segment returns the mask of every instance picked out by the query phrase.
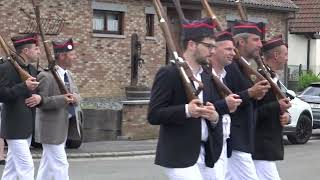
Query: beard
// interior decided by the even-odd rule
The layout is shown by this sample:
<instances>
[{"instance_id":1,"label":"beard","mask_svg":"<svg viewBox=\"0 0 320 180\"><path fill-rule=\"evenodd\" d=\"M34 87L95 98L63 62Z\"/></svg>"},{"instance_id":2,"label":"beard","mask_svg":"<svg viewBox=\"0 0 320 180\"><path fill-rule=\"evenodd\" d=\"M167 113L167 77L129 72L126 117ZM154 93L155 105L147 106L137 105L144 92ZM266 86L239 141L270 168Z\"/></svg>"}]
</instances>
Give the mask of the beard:
<instances>
[{"instance_id":1,"label":"beard","mask_svg":"<svg viewBox=\"0 0 320 180\"><path fill-rule=\"evenodd\" d=\"M208 57L206 57L202 56L198 50L197 50L194 55L195 61L200 65L205 65L209 64L209 62Z\"/></svg>"},{"instance_id":2,"label":"beard","mask_svg":"<svg viewBox=\"0 0 320 180\"><path fill-rule=\"evenodd\" d=\"M285 63L280 63L282 64L279 64L276 70L276 71L280 71L284 69L285 67Z\"/></svg>"},{"instance_id":3,"label":"beard","mask_svg":"<svg viewBox=\"0 0 320 180\"><path fill-rule=\"evenodd\" d=\"M209 63L208 59L203 57L200 58L200 57L196 59L196 62L200 65L208 65Z\"/></svg>"},{"instance_id":4,"label":"beard","mask_svg":"<svg viewBox=\"0 0 320 180\"><path fill-rule=\"evenodd\" d=\"M253 50L249 53L249 58L252 59L256 59L260 57L260 50L255 49Z\"/></svg>"}]
</instances>

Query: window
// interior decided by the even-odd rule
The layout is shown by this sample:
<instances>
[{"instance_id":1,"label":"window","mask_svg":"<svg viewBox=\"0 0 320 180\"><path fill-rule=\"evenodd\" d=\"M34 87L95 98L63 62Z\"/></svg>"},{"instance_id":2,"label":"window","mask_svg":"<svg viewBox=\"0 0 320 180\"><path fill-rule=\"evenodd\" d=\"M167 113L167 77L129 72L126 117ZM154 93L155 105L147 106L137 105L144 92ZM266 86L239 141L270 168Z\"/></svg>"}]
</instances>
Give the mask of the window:
<instances>
[{"instance_id":1,"label":"window","mask_svg":"<svg viewBox=\"0 0 320 180\"><path fill-rule=\"evenodd\" d=\"M146 36L154 36L154 14L146 14Z\"/></svg>"},{"instance_id":2,"label":"window","mask_svg":"<svg viewBox=\"0 0 320 180\"><path fill-rule=\"evenodd\" d=\"M237 20L230 21L229 19L227 22L227 28L233 27L236 21Z\"/></svg>"},{"instance_id":3,"label":"window","mask_svg":"<svg viewBox=\"0 0 320 180\"><path fill-rule=\"evenodd\" d=\"M122 35L123 33L123 12L112 11L98 10L93 10L93 31L94 33L113 34Z\"/></svg>"}]
</instances>

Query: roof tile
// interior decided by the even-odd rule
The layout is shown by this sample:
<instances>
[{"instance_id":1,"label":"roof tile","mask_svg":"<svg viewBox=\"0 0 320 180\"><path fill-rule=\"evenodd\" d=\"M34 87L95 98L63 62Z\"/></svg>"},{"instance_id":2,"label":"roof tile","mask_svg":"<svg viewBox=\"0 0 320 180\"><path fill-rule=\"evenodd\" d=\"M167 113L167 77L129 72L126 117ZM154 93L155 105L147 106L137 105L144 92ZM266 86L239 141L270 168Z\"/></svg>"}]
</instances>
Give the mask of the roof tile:
<instances>
[{"instance_id":1,"label":"roof tile","mask_svg":"<svg viewBox=\"0 0 320 180\"><path fill-rule=\"evenodd\" d=\"M296 11L298 7L291 1L293 0L241 0L247 7L260 8L270 9L274 10L289 11ZM208 0L209 2L219 4L223 4L230 5L234 4L235 0ZM181 0L181 2L198 2L201 0ZM171 0L167 0L165 1L169 1Z\"/></svg>"},{"instance_id":2,"label":"roof tile","mask_svg":"<svg viewBox=\"0 0 320 180\"><path fill-rule=\"evenodd\" d=\"M243 3L247 6L262 8L274 9L283 10L293 10L295 11L298 7L290 0L242 0ZM226 2L226 0L208 0L215 3L221 3ZM227 2L232 3L236 2L234 1L236 0L227 0Z\"/></svg>"},{"instance_id":3,"label":"roof tile","mask_svg":"<svg viewBox=\"0 0 320 180\"><path fill-rule=\"evenodd\" d=\"M296 13L295 19L291 20L290 23L290 32L293 33L309 33L320 32L320 1L318 0L292 0L298 7L299 5L299 9Z\"/></svg>"}]
</instances>

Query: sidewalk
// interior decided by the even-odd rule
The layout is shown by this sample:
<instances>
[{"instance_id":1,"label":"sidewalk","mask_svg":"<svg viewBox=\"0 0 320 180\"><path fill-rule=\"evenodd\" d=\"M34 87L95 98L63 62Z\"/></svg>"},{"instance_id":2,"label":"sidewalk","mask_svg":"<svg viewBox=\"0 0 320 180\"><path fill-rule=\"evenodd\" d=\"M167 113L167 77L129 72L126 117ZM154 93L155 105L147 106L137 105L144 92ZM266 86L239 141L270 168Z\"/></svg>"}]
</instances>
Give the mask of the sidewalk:
<instances>
[{"instance_id":1,"label":"sidewalk","mask_svg":"<svg viewBox=\"0 0 320 180\"><path fill-rule=\"evenodd\" d=\"M77 149L66 149L67 154L68 158L86 158L109 157L117 157L132 156L147 155L151 155L155 154L156 145L158 140L141 140L139 141L106 141L92 142L88 142L82 143L81 147ZM41 158L42 149L31 148L33 158L37 159Z\"/></svg>"},{"instance_id":2,"label":"sidewalk","mask_svg":"<svg viewBox=\"0 0 320 180\"><path fill-rule=\"evenodd\" d=\"M87 158L110 157L118 157L135 156L150 155L154 155L156 150L157 140L144 140L134 141L121 140L117 141L108 141L88 142L82 143L81 147L77 149L66 149L67 154L68 158L74 158L72 159L81 158ZM30 148L34 159L41 159L42 149ZM320 139L320 130L313 130L313 135L310 140L316 139ZM284 139L284 144L286 145L290 144L285 136Z\"/></svg>"}]
</instances>

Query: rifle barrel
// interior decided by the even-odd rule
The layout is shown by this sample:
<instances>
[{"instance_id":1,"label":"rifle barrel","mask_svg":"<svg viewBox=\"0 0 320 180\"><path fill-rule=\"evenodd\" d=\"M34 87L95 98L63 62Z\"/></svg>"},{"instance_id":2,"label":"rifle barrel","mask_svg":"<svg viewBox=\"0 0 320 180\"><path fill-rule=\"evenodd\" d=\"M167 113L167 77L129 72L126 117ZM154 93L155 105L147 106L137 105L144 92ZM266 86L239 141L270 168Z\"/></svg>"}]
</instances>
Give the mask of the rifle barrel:
<instances>
[{"instance_id":1,"label":"rifle barrel","mask_svg":"<svg viewBox=\"0 0 320 180\"><path fill-rule=\"evenodd\" d=\"M174 56L175 63L177 66L181 76L185 90L188 100L189 101L199 98L197 97L198 93L203 89L201 89L203 85L199 82L199 88L196 90L194 89L190 80L191 79L195 79L190 68L186 63L180 56L178 51L171 31L161 3L160 0L153 0L153 2L158 18L159 18L160 26L162 30L167 44Z\"/></svg>"},{"instance_id":2,"label":"rifle barrel","mask_svg":"<svg viewBox=\"0 0 320 180\"><path fill-rule=\"evenodd\" d=\"M44 47L50 71L54 77L54 78L57 83L61 94L67 94L69 93L63 82L60 78L55 69L54 65L54 61L51 54L49 47L48 41L46 41L46 40L43 29L41 23L40 15L40 11L39 4L37 4L36 5L35 0L32 0L32 2L34 9L36 17L36 20L38 28Z\"/></svg>"},{"instance_id":3,"label":"rifle barrel","mask_svg":"<svg viewBox=\"0 0 320 180\"><path fill-rule=\"evenodd\" d=\"M0 44L5 53L7 57L7 60L9 60L9 62L13 65L15 69L18 73L22 81L26 81L28 78L32 77L28 72L21 68L21 67L14 59L10 51L10 50L2 36L0 34Z\"/></svg>"}]
</instances>

